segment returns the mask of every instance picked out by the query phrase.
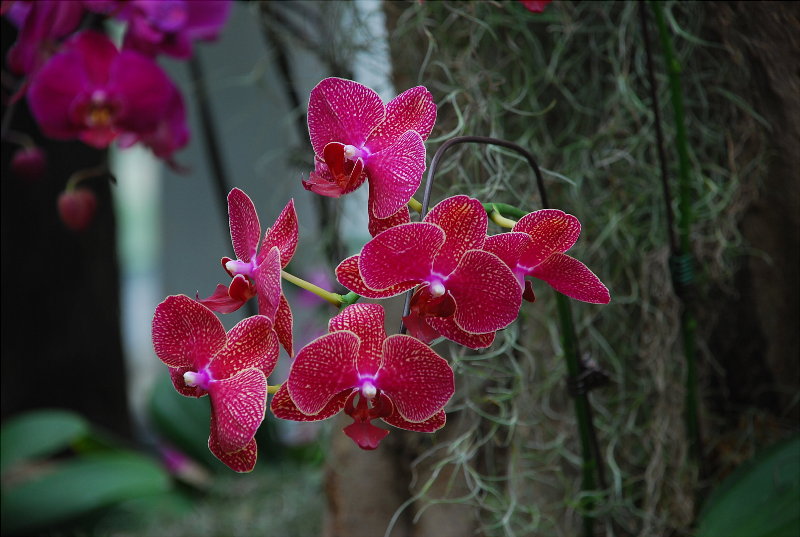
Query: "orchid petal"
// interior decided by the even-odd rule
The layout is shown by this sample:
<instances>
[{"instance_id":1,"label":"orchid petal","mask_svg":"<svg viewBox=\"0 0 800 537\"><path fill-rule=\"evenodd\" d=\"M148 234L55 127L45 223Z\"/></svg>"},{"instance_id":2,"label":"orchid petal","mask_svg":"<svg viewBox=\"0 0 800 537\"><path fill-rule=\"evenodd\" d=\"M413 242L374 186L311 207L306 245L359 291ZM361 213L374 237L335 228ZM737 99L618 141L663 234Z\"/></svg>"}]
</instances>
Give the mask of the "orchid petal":
<instances>
[{"instance_id":1,"label":"orchid petal","mask_svg":"<svg viewBox=\"0 0 800 537\"><path fill-rule=\"evenodd\" d=\"M177 392L186 397L192 397L197 398L205 396L208 392L198 386L193 387L187 386L184 377L185 372L193 371L192 367L171 368L170 366L169 371L171 380Z\"/></svg>"},{"instance_id":2,"label":"orchid petal","mask_svg":"<svg viewBox=\"0 0 800 537\"><path fill-rule=\"evenodd\" d=\"M389 217L380 219L375 216L370 206L368 206L368 229L371 236L374 237L386 229L410 222L410 213L407 205L404 205L395 213Z\"/></svg>"},{"instance_id":3,"label":"orchid petal","mask_svg":"<svg viewBox=\"0 0 800 537\"><path fill-rule=\"evenodd\" d=\"M287 385L284 383L278 390L272 399L270 407L272 412L277 418L294 421L317 421L329 418L340 412L344 407L346 401L353 390L345 390L334 396L320 412L312 415L308 415L301 412L289 396Z\"/></svg>"},{"instance_id":4,"label":"orchid petal","mask_svg":"<svg viewBox=\"0 0 800 537\"><path fill-rule=\"evenodd\" d=\"M375 383L392 401L398 413L406 420L418 423L429 419L443 408L454 392L454 374L449 364L425 344L410 336L397 334L389 337L383 343L383 362Z\"/></svg>"},{"instance_id":5,"label":"orchid petal","mask_svg":"<svg viewBox=\"0 0 800 537\"><path fill-rule=\"evenodd\" d=\"M388 435L390 431L374 426L371 422L359 421L353 421L355 422L343 428L343 432L349 437L362 449L367 450L375 450L379 445L380 441Z\"/></svg>"},{"instance_id":6,"label":"orchid petal","mask_svg":"<svg viewBox=\"0 0 800 537\"><path fill-rule=\"evenodd\" d=\"M294 357L293 348L293 315L288 301L283 294L281 294L277 311L275 315L274 326L279 341L290 357Z\"/></svg>"},{"instance_id":7,"label":"orchid petal","mask_svg":"<svg viewBox=\"0 0 800 537\"><path fill-rule=\"evenodd\" d=\"M487 237L483 246L483 250L495 254L517 275L518 260L522 252L526 250L532 241L531 237L525 233L515 232L506 232ZM517 277L522 286L521 277Z\"/></svg>"},{"instance_id":8,"label":"orchid petal","mask_svg":"<svg viewBox=\"0 0 800 537\"><path fill-rule=\"evenodd\" d=\"M488 218L482 204L477 200L464 195L459 195L445 199L432 208L430 212L424 217L424 222L435 224L443 229L446 239L436 256L433 267L434 272L447 275L452 272L465 252L472 249L481 249L485 241L488 224Z\"/></svg>"},{"instance_id":9,"label":"orchid petal","mask_svg":"<svg viewBox=\"0 0 800 537\"><path fill-rule=\"evenodd\" d=\"M610 302L610 295L608 290L595 274L581 262L565 254L554 253L527 274L545 281L555 290L571 298L589 303L606 304Z\"/></svg>"},{"instance_id":10,"label":"orchid petal","mask_svg":"<svg viewBox=\"0 0 800 537\"><path fill-rule=\"evenodd\" d=\"M573 246L579 237L581 229L580 223L576 217L555 209L543 209L526 215L515 224L512 231L526 233L533 239L520 257L519 264L524 267L533 268L554 253L563 253Z\"/></svg>"},{"instance_id":11,"label":"orchid petal","mask_svg":"<svg viewBox=\"0 0 800 537\"><path fill-rule=\"evenodd\" d=\"M465 331L478 334L491 332L504 328L516 319L521 305L522 290L511 270L496 255L480 250L470 250L464 254L458 266L448 279L445 285L456 303L456 311L453 318L457 325Z\"/></svg>"},{"instance_id":12,"label":"orchid petal","mask_svg":"<svg viewBox=\"0 0 800 537\"><path fill-rule=\"evenodd\" d=\"M277 247L273 247L269 251L262 262L258 266L254 272L259 307L258 310L260 315L264 315L274 321L279 306L280 298L282 294L281 287L281 277L280 254Z\"/></svg>"},{"instance_id":13,"label":"orchid petal","mask_svg":"<svg viewBox=\"0 0 800 537\"><path fill-rule=\"evenodd\" d=\"M337 142L362 147L370 132L384 119L385 107L377 93L363 85L353 81L339 78L325 78L311 91L308 106L308 123L311 142L316 155L322 156L324 147L330 142Z\"/></svg>"},{"instance_id":14,"label":"orchid petal","mask_svg":"<svg viewBox=\"0 0 800 537\"><path fill-rule=\"evenodd\" d=\"M347 331L337 331L323 336L311 342L299 351L294 361L286 384L290 395L299 410L305 414L312 415L320 413L334 396L345 389L355 387L357 383L357 373L354 362L359 350L360 340L354 333Z\"/></svg>"},{"instance_id":15,"label":"orchid petal","mask_svg":"<svg viewBox=\"0 0 800 537\"><path fill-rule=\"evenodd\" d=\"M265 415L267 395L267 382L263 370L252 368L241 371L233 377L211 382L209 388L217 440L222 451L228 453L241 450L252 440Z\"/></svg>"},{"instance_id":16,"label":"orchid petal","mask_svg":"<svg viewBox=\"0 0 800 537\"><path fill-rule=\"evenodd\" d=\"M174 295L168 297L156 307L152 325L152 337L155 351L160 360L170 367L193 367L197 370L205 366L211 358L225 345L226 337L224 327L217 317L208 308L184 295Z\"/></svg>"},{"instance_id":17,"label":"orchid petal","mask_svg":"<svg viewBox=\"0 0 800 537\"><path fill-rule=\"evenodd\" d=\"M271 320L267 317L259 315L246 318L235 325L228 333L227 343L211 362L210 370L214 379L219 380L229 378L246 369L255 368L261 369L267 377L271 374L278 359L277 337L273 329Z\"/></svg>"},{"instance_id":18,"label":"orchid petal","mask_svg":"<svg viewBox=\"0 0 800 537\"><path fill-rule=\"evenodd\" d=\"M240 473L244 473L252 471L256 463L257 457L257 445L255 439L247 443L243 449L233 452L227 453L223 450L216 435L215 421L212 413L211 426L211 432L208 443L209 450L224 464L233 470Z\"/></svg>"},{"instance_id":19,"label":"orchid petal","mask_svg":"<svg viewBox=\"0 0 800 537\"><path fill-rule=\"evenodd\" d=\"M221 313L230 313L239 309L246 301L236 299L230 296L229 292L229 288L221 284L218 284L213 294L204 299L197 299L197 301L213 311Z\"/></svg>"},{"instance_id":20,"label":"orchid petal","mask_svg":"<svg viewBox=\"0 0 800 537\"><path fill-rule=\"evenodd\" d=\"M438 225L421 222L401 225L386 230L369 241L362 249L358 265L365 284L370 288L379 290L410 281L421 282L430 277L434 258L445 240L444 232Z\"/></svg>"},{"instance_id":21,"label":"orchid petal","mask_svg":"<svg viewBox=\"0 0 800 537\"><path fill-rule=\"evenodd\" d=\"M329 331L332 332L344 330L348 330L356 334L360 340L359 352L356 358L356 370L361 375L374 375L378 370L381 362L382 344L386 337L386 333L384 325L385 315L383 307L378 304L354 304L347 307L329 321Z\"/></svg>"},{"instance_id":22,"label":"orchid petal","mask_svg":"<svg viewBox=\"0 0 800 537\"><path fill-rule=\"evenodd\" d=\"M495 332L476 334L465 331L457 325L453 318L430 317L425 319L432 328L439 332L440 335L454 342L472 349L482 349L490 346L494 340L495 336Z\"/></svg>"},{"instance_id":23,"label":"orchid petal","mask_svg":"<svg viewBox=\"0 0 800 537\"><path fill-rule=\"evenodd\" d=\"M416 281L405 282L377 291L366 286L360 273L359 268L359 256L355 255L342 261L337 267L335 272L338 282L349 290L367 298L376 299L391 297L413 288L417 285Z\"/></svg>"},{"instance_id":24,"label":"orchid petal","mask_svg":"<svg viewBox=\"0 0 800 537\"><path fill-rule=\"evenodd\" d=\"M441 410L430 418L421 422L412 422L405 419L397 412L394 412L389 416L382 418L384 422L395 427L416 432L420 432L431 433L440 429L446 424L446 414L444 410Z\"/></svg>"},{"instance_id":25,"label":"orchid petal","mask_svg":"<svg viewBox=\"0 0 800 537\"><path fill-rule=\"evenodd\" d=\"M249 196L239 188L233 188L227 196L230 232L234 251L236 258L244 262L250 262L255 256L258 249L261 232L260 224L254 204Z\"/></svg>"},{"instance_id":26,"label":"orchid petal","mask_svg":"<svg viewBox=\"0 0 800 537\"><path fill-rule=\"evenodd\" d=\"M242 274L235 274L233 277L228 289L228 293L233 300L240 301L242 304L251 298L257 295L257 291L255 285L253 285L247 277Z\"/></svg>"},{"instance_id":27,"label":"orchid petal","mask_svg":"<svg viewBox=\"0 0 800 537\"><path fill-rule=\"evenodd\" d=\"M422 137L415 131L408 131L398 138L395 143L370 156L366 162L365 167L370 183L370 196L369 201L370 207L377 218L387 218L395 213L410 200L419 187L425 167L426 152Z\"/></svg>"},{"instance_id":28,"label":"orchid petal","mask_svg":"<svg viewBox=\"0 0 800 537\"><path fill-rule=\"evenodd\" d=\"M118 116L114 120L114 125L121 130L145 134L154 132L160 123L168 114L172 96L176 90L174 85L162 68L152 59L133 51L124 50L110 66L107 90L110 95L117 95L122 103Z\"/></svg>"},{"instance_id":29,"label":"orchid petal","mask_svg":"<svg viewBox=\"0 0 800 537\"><path fill-rule=\"evenodd\" d=\"M298 220L294 205L294 201L290 200L278 216L273 226L267 230L261 247L261 251L258 258L258 262L260 263L272 247L278 247L280 253L281 267L285 268L292 258L296 250L298 242Z\"/></svg>"},{"instance_id":30,"label":"orchid petal","mask_svg":"<svg viewBox=\"0 0 800 537\"><path fill-rule=\"evenodd\" d=\"M373 153L382 150L407 131L416 131L424 141L430 133L436 120L437 110L431 94L424 86L418 86L407 90L390 101L386 106L386 117L371 133L365 146Z\"/></svg>"}]
</instances>

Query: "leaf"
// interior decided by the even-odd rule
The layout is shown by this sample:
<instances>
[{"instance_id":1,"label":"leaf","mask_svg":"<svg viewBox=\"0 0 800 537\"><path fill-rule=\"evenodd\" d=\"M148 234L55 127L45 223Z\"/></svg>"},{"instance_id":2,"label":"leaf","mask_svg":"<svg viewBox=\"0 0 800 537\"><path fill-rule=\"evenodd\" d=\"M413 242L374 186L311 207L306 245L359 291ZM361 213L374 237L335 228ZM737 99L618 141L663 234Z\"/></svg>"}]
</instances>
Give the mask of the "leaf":
<instances>
[{"instance_id":1,"label":"leaf","mask_svg":"<svg viewBox=\"0 0 800 537\"><path fill-rule=\"evenodd\" d=\"M64 410L38 410L20 415L8 421L2 428L0 435L0 473L4 473L15 464L24 460L45 457L58 452L70 446L79 439L87 436L90 430L88 422L80 416L72 412Z\"/></svg>"},{"instance_id":2,"label":"leaf","mask_svg":"<svg viewBox=\"0 0 800 537\"><path fill-rule=\"evenodd\" d=\"M738 468L721 483L709 499L699 518L696 537L795 537L800 534L800 511L797 507L800 503L800 436L795 436L766 450Z\"/></svg>"},{"instance_id":3,"label":"leaf","mask_svg":"<svg viewBox=\"0 0 800 537\"><path fill-rule=\"evenodd\" d=\"M170 478L160 466L148 458L132 453L117 452L97 454L70 460L58 466L51 472L27 482L4 490L0 510L3 518L3 534L16 534L27 533L87 514L99 508L106 507L121 501L162 493L170 488Z\"/></svg>"}]
</instances>

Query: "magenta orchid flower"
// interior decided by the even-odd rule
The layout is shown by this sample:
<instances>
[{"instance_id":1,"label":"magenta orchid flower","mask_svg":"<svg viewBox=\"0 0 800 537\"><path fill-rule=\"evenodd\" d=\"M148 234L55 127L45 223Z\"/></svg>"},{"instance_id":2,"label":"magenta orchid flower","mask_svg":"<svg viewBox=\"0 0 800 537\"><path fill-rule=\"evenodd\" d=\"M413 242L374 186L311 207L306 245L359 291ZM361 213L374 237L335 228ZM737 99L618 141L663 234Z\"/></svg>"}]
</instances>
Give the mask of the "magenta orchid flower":
<instances>
[{"instance_id":1,"label":"magenta orchid flower","mask_svg":"<svg viewBox=\"0 0 800 537\"><path fill-rule=\"evenodd\" d=\"M19 75L32 73L45 62L57 48L57 41L69 34L78 27L84 12L84 6L79 2L56 0L39 0L35 2L19 1L4 3L5 14L19 29L17 41L9 50L7 55L8 65L12 72Z\"/></svg>"},{"instance_id":2,"label":"magenta orchid flower","mask_svg":"<svg viewBox=\"0 0 800 537\"><path fill-rule=\"evenodd\" d=\"M408 202L419 186L425 166L425 142L436 120L436 106L426 87L418 86L407 90L385 105L375 91L354 81L337 78L326 78L311 91L308 109L308 123L311 142L315 153L316 165L308 180L303 182L305 188L322 195L337 197L352 192L361 186L365 180L369 180L369 209L376 218L388 218Z\"/></svg>"},{"instance_id":3,"label":"magenta orchid flower","mask_svg":"<svg viewBox=\"0 0 800 537\"><path fill-rule=\"evenodd\" d=\"M163 70L149 58L132 51L119 52L108 37L95 31L84 31L70 38L59 53L55 55L33 76L28 92L28 100L32 112L45 135L58 139L78 139L97 148L105 148L119 135L126 132L141 137L154 135L164 117L168 117L176 89Z\"/></svg>"},{"instance_id":4,"label":"magenta orchid flower","mask_svg":"<svg viewBox=\"0 0 800 537\"><path fill-rule=\"evenodd\" d=\"M261 243L261 228L254 204L247 194L235 187L228 195L229 223L234 252L237 259L223 257L221 261L224 269L233 278L227 287L220 284L212 295L199 301L214 311L225 313L236 311L250 298L258 296L259 313L272 320L280 342L289 355L293 356L292 329L292 313L288 302L282 292L281 283L281 271L291 260L298 244L298 223L293 201L289 201L276 220L274 225L267 230Z\"/></svg>"},{"instance_id":5,"label":"magenta orchid flower","mask_svg":"<svg viewBox=\"0 0 800 537\"><path fill-rule=\"evenodd\" d=\"M521 291L512 272L495 254L483 250L488 223L486 212L478 200L462 195L445 199L433 208L421 222L401 224L382 231L364 246L360 254L346 259L336 269L337 279L344 286L367 298L386 298L417 287L411 302L411 313L403 319L411 334L427 344L440 335L471 348L482 348L491 345L497 330L504 328L516 319L521 303Z\"/></svg>"},{"instance_id":6,"label":"magenta orchid flower","mask_svg":"<svg viewBox=\"0 0 800 537\"><path fill-rule=\"evenodd\" d=\"M218 37L230 14L232 2L228 0L91 0L85 3L88 9L116 17L127 22L128 26L125 36L124 48L135 50L152 57L162 53L180 59L187 59L192 57L194 40L214 40Z\"/></svg>"},{"instance_id":7,"label":"magenta orchid flower","mask_svg":"<svg viewBox=\"0 0 800 537\"><path fill-rule=\"evenodd\" d=\"M208 394L211 402L211 418L209 448L218 459L238 473L253 470L257 456L257 447L254 436L265 415L267 395L267 378L274 368L278 358L278 343L269 318L259 315L242 320L226 334L222 323L208 308L186 296L170 296L157 306L152 325L152 337L156 354L169 368L174 387L181 394L188 397L201 397Z\"/></svg>"},{"instance_id":8,"label":"magenta orchid flower","mask_svg":"<svg viewBox=\"0 0 800 537\"><path fill-rule=\"evenodd\" d=\"M314 421L329 418L342 410L355 421L343 429L362 449L375 449L389 431L371 424L372 420L379 419L398 428L421 432L432 432L444 426L446 418L443 408L454 393L454 374L448 363L425 344L410 336L399 334L387 337L384 326L384 309L379 304L353 304L330 320L329 333L313 341L298 352L287 380L272 399L271 408L276 417L297 421Z\"/></svg>"},{"instance_id":9,"label":"magenta orchid flower","mask_svg":"<svg viewBox=\"0 0 800 537\"><path fill-rule=\"evenodd\" d=\"M524 280L525 276L531 276L544 281L557 291L571 298L589 303L606 304L610 302L609 291L596 275L581 262L563 253L575 244L580 234L581 226L577 218L557 209L544 209L526 215L515 224L511 232L495 235L487 238L484 248L500 257L513 272L517 278L520 288L524 288L523 298L532 302L536 299L530 281Z\"/></svg>"}]
</instances>

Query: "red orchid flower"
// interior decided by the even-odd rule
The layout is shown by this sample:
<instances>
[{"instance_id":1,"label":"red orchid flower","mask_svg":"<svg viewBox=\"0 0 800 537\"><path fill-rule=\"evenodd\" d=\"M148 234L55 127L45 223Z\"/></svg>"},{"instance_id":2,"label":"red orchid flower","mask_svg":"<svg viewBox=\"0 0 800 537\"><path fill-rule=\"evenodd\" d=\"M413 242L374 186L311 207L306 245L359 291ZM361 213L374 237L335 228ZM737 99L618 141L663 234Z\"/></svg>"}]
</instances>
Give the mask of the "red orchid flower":
<instances>
[{"instance_id":1,"label":"red orchid flower","mask_svg":"<svg viewBox=\"0 0 800 537\"><path fill-rule=\"evenodd\" d=\"M483 250L488 223L486 212L478 200L462 195L445 199L433 208L421 222L401 224L382 231L364 246L360 254L344 260L336 269L337 279L342 285L368 298L384 298L393 296L418 286L411 301L411 313L403 319L411 334L427 343L440 335L471 348L482 348L490 345L497 330L504 328L516 319L521 302L521 291L508 267L494 254Z\"/></svg>"},{"instance_id":2,"label":"red orchid flower","mask_svg":"<svg viewBox=\"0 0 800 537\"><path fill-rule=\"evenodd\" d=\"M543 280L557 291L569 297L589 303L606 304L610 302L609 291L596 275L581 262L563 253L575 244L580 234L581 226L577 218L557 209L544 209L526 215L515 224L511 232L495 235L487 238L484 249L499 256L513 272L524 291L523 297L532 302L536 299L530 282L523 279L529 276Z\"/></svg>"},{"instance_id":3,"label":"red orchid flower","mask_svg":"<svg viewBox=\"0 0 800 537\"><path fill-rule=\"evenodd\" d=\"M229 313L237 310L250 298L258 295L259 313L271 319L281 344L289 355L293 356L292 329L292 313L288 302L282 292L280 271L291 261L298 243L298 222L292 199L288 202L271 228L267 230L259 247L261 228L254 204L247 194L235 187L228 195L229 223L234 252L238 259L223 257L221 261L223 267L232 279L228 287L220 284L212 295L198 301L213 310L222 313Z\"/></svg>"},{"instance_id":4,"label":"red orchid flower","mask_svg":"<svg viewBox=\"0 0 800 537\"><path fill-rule=\"evenodd\" d=\"M28 99L31 110L45 135L58 139L79 139L94 147L105 148L123 132L138 137L153 135L165 117L169 117L176 89L164 71L151 59L133 51L119 51L106 35L88 30L75 35L66 42L60 52L51 57L33 76L28 91Z\"/></svg>"},{"instance_id":5,"label":"red orchid flower","mask_svg":"<svg viewBox=\"0 0 800 537\"><path fill-rule=\"evenodd\" d=\"M369 179L369 208L376 218L386 218L394 214L409 201L419 186L425 166L425 151L424 140L428 137L436 119L436 106L426 87L418 86L407 90L385 105L375 91L354 81L337 78L328 78L323 80L311 91L308 110L309 133L316 159L315 170L303 184L306 189L326 196L337 197L354 191Z\"/></svg>"},{"instance_id":6,"label":"red orchid flower","mask_svg":"<svg viewBox=\"0 0 800 537\"><path fill-rule=\"evenodd\" d=\"M355 421L343 429L362 449L375 449L389 431L372 425L371 420L378 419L399 428L421 432L432 432L444 426L446 418L443 408L454 393L454 374L448 363L425 344L410 336L399 334L387 337L384 327L384 309L379 304L353 304L329 321L329 333L313 341L298 352L287 380L272 399L271 408L276 417L296 421L314 421L328 418L343 410Z\"/></svg>"},{"instance_id":7,"label":"red orchid flower","mask_svg":"<svg viewBox=\"0 0 800 537\"><path fill-rule=\"evenodd\" d=\"M156 309L152 325L152 337L156 354L160 360L168 366L174 386L178 392L187 397L201 397L208 394L211 402L211 419L209 449L222 462L237 472L250 472L256 463L257 448L254 436L264 418L267 398L267 378L274 368L278 358L278 343L269 318L259 315L248 318L240 322L227 333L218 318L206 307L187 296L169 296Z\"/></svg>"}]
</instances>

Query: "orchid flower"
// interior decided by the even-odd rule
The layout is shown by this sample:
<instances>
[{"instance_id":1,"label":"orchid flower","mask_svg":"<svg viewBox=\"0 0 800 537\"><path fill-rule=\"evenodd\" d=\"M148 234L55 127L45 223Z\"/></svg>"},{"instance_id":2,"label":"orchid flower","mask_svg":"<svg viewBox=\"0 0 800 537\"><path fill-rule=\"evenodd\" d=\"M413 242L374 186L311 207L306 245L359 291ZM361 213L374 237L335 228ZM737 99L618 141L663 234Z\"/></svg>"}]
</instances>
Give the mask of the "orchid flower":
<instances>
[{"instance_id":1,"label":"orchid flower","mask_svg":"<svg viewBox=\"0 0 800 537\"><path fill-rule=\"evenodd\" d=\"M98 32L88 30L75 35L64 43L62 50L51 58L32 78L28 93L29 107L45 135L59 139L80 139L93 147L104 148L122 133L130 133L138 137L153 135L165 116L169 117L176 89L166 74L153 60L133 51L119 52L108 37Z\"/></svg>"},{"instance_id":2,"label":"orchid flower","mask_svg":"<svg viewBox=\"0 0 800 537\"><path fill-rule=\"evenodd\" d=\"M580 234L581 226L577 218L557 209L543 209L526 215L517 222L510 232L487 237L484 249L495 254L502 259L515 275L520 287L524 290L523 297L532 302L536 299L530 281L525 281L525 276L531 276L544 281L557 291L571 298L590 303L605 304L610 302L609 291L596 275L581 262L563 253L575 244Z\"/></svg>"},{"instance_id":3,"label":"orchid flower","mask_svg":"<svg viewBox=\"0 0 800 537\"><path fill-rule=\"evenodd\" d=\"M316 161L315 170L303 184L306 189L326 196L337 197L352 192L361 186L365 180L369 180L369 209L376 218L385 219L398 212L410 199L419 186L425 166L425 142L436 120L436 106L426 87L418 86L407 90L385 105L375 91L356 82L339 78L326 78L311 91L308 108L308 126Z\"/></svg>"},{"instance_id":4,"label":"orchid flower","mask_svg":"<svg viewBox=\"0 0 800 537\"><path fill-rule=\"evenodd\" d=\"M267 230L260 245L261 228L254 204L247 194L235 187L228 195L229 223L234 252L237 259L223 257L221 261L223 267L232 279L228 287L220 284L212 295L199 301L212 310L222 313L235 311L251 298L258 295L259 313L271 319L281 344L289 355L293 356L292 329L292 312L281 288L281 271L291 260L298 244L298 223L293 201L289 201L276 220L274 225Z\"/></svg>"},{"instance_id":5,"label":"orchid flower","mask_svg":"<svg viewBox=\"0 0 800 537\"><path fill-rule=\"evenodd\" d=\"M497 330L504 328L516 319L521 303L521 291L511 270L494 254L483 250L488 223L486 212L479 200L462 195L445 199L433 208L421 222L401 224L382 231L364 246L360 254L344 260L336 269L337 279L344 286L367 298L386 298L417 287L411 302L411 313L403 319L411 334L427 344L440 335L471 348L482 348L490 345Z\"/></svg>"},{"instance_id":6,"label":"orchid flower","mask_svg":"<svg viewBox=\"0 0 800 537\"><path fill-rule=\"evenodd\" d=\"M297 421L314 421L329 418L342 410L355 421L343 429L362 449L375 449L389 431L371 424L372 420L379 419L398 428L421 432L432 432L444 426L446 418L443 408L454 393L454 374L448 363L425 344L410 336L397 334L387 337L384 326L384 309L379 304L353 304L329 321L329 333L313 341L298 352L287 380L272 399L271 408L276 417Z\"/></svg>"},{"instance_id":7,"label":"orchid flower","mask_svg":"<svg viewBox=\"0 0 800 537\"><path fill-rule=\"evenodd\" d=\"M211 402L211 418L209 448L218 459L237 472L247 472L253 469L257 456L257 448L254 436L264 418L267 398L267 378L274 368L278 358L278 343L269 318L259 315L247 318L236 325L226 334L221 322L208 308L186 296L170 296L157 306L152 325L152 337L156 354L160 360L168 366L175 390L186 397L201 397L208 394Z\"/></svg>"}]
</instances>

